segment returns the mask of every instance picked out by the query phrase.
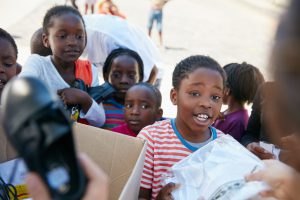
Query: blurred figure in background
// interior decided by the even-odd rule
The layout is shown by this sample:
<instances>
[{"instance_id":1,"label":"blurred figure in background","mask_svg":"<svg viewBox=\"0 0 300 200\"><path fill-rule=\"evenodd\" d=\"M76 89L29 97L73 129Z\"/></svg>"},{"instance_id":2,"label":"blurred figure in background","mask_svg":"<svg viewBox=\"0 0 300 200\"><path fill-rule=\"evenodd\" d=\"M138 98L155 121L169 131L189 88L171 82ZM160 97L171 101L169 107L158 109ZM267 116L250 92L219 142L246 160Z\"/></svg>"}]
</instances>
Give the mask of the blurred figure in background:
<instances>
[{"instance_id":1,"label":"blurred figure in background","mask_svg":"<svg viewBox=\"0 0 300 200\"><path fill-rule=\"evenodd\" d=\"M151 8L149 16L148 27L148 33L151 38L151 33L154 21L155 23L156 21L157 30L158 30L160 46L162 46L163 45L162 30L163 9L164 6L168 1L169 0L151 0Z\"/></svg>"},{"instance_id":2,"label":"blurred figure in background","mask_svg":"<svg viewBox=\"0 0 300 200\"><path fill-rule=\"evenodd\" d=\"M248 176L246 179L250 181L255 180L261 180L267 182L271 187L271 189L261 194L266 197L274 197L280 199L290 200L299 199L300 193L300 155L299 157L300 149L299 145L300 141L300 96L299 92L300 88L300 29L299 25L300 21L300 0L292 0L287 12L283 17L277 31L275 45L272 53L271 64L274 75L275 83L275 88L266 92L266 96L269 100L264 109L268 110L265 116L266 122L268 125L268 132L271 140L275 143L280 143L285 146L288 159L286 161L289 165L284 164L278 161L273 160L265 161L266 167L262 170Z\"/></svg>"},{"instance_id":3,"label":"blurred figure in background","mask_svg":"<svg viewBox=\"0 0 300 200\"><path fill-rule=\"evenodd\" d=\"M97 1L98 0L85 0L85 14L87 14L90 7L91 11L91 14L95 13L94 12L94 7Z\"/></svg>"}]
</instances>

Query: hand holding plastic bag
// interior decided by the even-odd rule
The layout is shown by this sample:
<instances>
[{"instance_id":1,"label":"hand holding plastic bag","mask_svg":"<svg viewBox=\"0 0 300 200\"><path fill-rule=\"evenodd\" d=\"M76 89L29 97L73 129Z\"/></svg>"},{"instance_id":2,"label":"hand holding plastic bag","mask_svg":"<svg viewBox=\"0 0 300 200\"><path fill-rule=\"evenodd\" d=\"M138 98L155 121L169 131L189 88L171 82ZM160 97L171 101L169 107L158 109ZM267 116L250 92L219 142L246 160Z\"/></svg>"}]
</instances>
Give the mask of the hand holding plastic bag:
<instances>
[{"instance_id":1,"label":"hand holding plastic bag","mask_svg":"<svg viewBox=\"0 0 300 200\"><path fill-rule=\"evenodd\" d=\"M264 168L263 162L253 154L251 153L229 135L224 135L208 144L176 164L172 167L170 172L165 175L164 185L171 182L180 184L180 188L172 192L173 197L178 200L182 199L197 200L201 199L210 200L219 200L223 199L238 200L249 199L255 196L268 187L264 182L245 182L244 176L258 169Z\"/></svg>"}]
</instances>

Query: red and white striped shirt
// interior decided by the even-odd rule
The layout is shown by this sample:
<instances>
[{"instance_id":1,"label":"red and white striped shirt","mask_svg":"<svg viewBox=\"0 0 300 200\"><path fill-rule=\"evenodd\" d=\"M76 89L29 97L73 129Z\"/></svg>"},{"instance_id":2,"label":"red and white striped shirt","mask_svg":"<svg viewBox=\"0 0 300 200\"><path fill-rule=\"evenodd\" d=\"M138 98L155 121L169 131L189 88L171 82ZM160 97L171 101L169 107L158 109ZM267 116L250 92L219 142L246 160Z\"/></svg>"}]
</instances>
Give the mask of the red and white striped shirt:
<instances>
[{"instance_id":1,"label":"red and white striped shirt","mask_svg":"<svg viewBox=\"0 0 300 200\"><path fill-rule=\"evenodd\" d=\"M145 189L152 189L152 198L150 199L155 199L157 195L162 188L162 183L161 176L173 166L173 165L197 150L196 148L188 144L182 137L178 131L175 125L175 119L169 120L159 121L153 124L142 129L137 137L141 138L147 141L147 147L146 154L142 176L141 187ZM210 127L212 134L214 140L216 138L223 133L215 128Z\"/></svg>"}]
</instances>

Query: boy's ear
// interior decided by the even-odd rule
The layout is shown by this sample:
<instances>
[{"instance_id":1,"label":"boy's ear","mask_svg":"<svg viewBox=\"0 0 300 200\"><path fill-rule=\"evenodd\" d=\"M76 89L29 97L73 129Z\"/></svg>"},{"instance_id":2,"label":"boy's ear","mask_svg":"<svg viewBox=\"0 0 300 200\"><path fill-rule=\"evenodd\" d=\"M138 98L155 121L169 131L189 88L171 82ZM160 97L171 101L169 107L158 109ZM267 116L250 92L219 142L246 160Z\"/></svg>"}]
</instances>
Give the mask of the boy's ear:
<instances>
[{"instance_id":1,"label":"boy's ear","mask_svg":"<svg viewBox=\"0 0 300 200\"><path fill-rule=\"evenodd\" d=\"M163 109L161 108L159 108L156 114L156 119L157 121L161 119L163 115Z\"/></svg>"},{"instance_id":2,"label":"boy's ear","mask_svg":"<svg viewBox=\"0 0 300 200\"><path fill-rule=\"evenodd\" d=\"M46 48L50 48L48 36L47 36L44 32L42 36L43 44Z\"/></svg>"},{"instance_id":3,"label":"boy's ear","mask_svg":"<svg viewBox=\"0 0 300 200\"><path fill-rule=\"evenodd\" d=\"M177 105L177 90L173 88L172 88L170 92L170 96L171 102L174 104L172 105Z\"/></svg>"}]
</instances>

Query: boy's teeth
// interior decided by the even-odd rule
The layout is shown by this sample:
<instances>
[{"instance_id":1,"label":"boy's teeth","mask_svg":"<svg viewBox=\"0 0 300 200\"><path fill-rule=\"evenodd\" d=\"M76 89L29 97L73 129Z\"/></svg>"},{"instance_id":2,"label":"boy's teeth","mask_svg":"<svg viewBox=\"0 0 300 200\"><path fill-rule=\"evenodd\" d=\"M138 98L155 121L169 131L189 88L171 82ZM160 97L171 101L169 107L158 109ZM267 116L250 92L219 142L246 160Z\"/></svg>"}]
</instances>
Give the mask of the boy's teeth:
<instances>
[{"instance_id":1,"label":"boy's teeth","mask_svg":"<svg viewBox=\"0 0 300 200\"><path fill-rule=\"evenodd\" d=\"M204 114L200 114L196 116L199 118L204 119L208 119L208 115Z\"/></svg>"}]
</instances>

